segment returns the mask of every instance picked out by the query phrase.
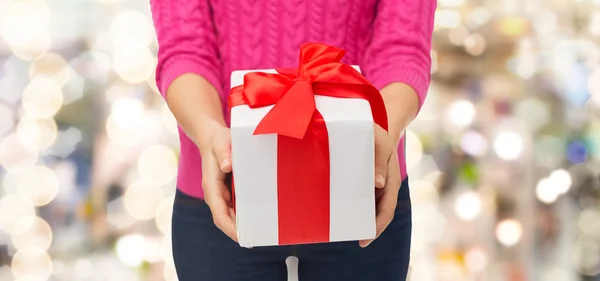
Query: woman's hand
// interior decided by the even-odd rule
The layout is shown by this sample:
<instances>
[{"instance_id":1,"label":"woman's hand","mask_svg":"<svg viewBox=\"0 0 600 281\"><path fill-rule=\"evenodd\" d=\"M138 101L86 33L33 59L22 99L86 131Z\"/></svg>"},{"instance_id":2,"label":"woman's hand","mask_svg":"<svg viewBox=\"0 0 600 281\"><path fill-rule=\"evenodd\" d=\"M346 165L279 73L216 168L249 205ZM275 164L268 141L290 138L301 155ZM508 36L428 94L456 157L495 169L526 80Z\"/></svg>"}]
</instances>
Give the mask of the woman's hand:
<instances>
[{"instance_id":1,"label":"woman's hand","mask_svg":"<svg viewBox=\"0 0 600 281\"><path fill-rule=\"evenodd\" d=\"M418 96L414 89L408 85L403 83L391 83L385 87L380 91L385 103L388 117L389 127L389 133L379 126L375 124L375 169L376 223L376 237L379 237L392 220L396 209L398 193L401 186L401 177L397 151L400 138L409 124L416 116L419 106L419 101ZM365 247L369 245L373 240L364 240L359 242L360 246Z\"/></svg>"},{"instance_id":2,"label":"woman's hand","mask_svg":"<svg viewBox=\"0 0 600 281\"><path fill-rule=\"evenodd\" d=\"M226 174L232 172L231 155L231 143L230 130L226 127L219 127L214 129L206 139L207 142L200 145L200 149L202 158L202 185L204 192L204 198L211 211L215 225L228 236L232 239L237 242L236 220L230 193L225 183Z\"/></svg>"},{"instance_id":3,"label":"woman's hand","mask_svg":"<svg viewBox=\"0 0 600 281\"><path fill-rule=\"evenodd\" d=\"M401 182L400 170L397 153L397 143L384 129L375 124L375 168L376 222L376 239L383 232L393 219L397 203L397 198ZM359 242L361 247L367 247L374 239L369 240L363 240Z\"/></svg>"},{"instance_id":4,"label":"woman's hand","mask_svg":"<svg viewBox=\"0 0 600 281\"><path fill-rule=\"evenodd\" d=\"M231 171L230 143L231 145L230 132L226 125L223 115L221 100L217 91L207 80L198 75L189 73L180 76L173 81L168 90L167 103L182 128L198 147L202 158L202 174L203 178L202 187L204 191L204 198L211 210L214 222L218 228L237 242L237 236L235 224L235 217L232 206L231 195L225 184L225 175Z\"/></svg>"}]
</instances>

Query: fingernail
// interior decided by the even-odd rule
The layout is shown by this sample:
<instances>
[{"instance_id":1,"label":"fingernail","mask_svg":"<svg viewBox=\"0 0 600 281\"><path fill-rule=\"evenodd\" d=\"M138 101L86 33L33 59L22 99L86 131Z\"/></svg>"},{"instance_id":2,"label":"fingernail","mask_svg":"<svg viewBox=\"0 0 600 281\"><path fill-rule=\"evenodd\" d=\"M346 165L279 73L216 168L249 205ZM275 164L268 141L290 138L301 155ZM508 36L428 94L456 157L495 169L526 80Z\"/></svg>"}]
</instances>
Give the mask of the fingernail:
<instances>
[{"instance_id":1,"label":"fingernail","mask_svg":"<svg viewBox=\"0 0 600 281\"><path fill-rule=\"evenodd\" d=\"M220 167L223 169L230 164L230 163L229 159L224 159L222 162Z\"/></svg>"},{"instance_id":2,"label":"fingernail","mask_svg":"<svg viewBox=\"0 0 600 281\"><path fill-rule=\"evenodd\" d=\"M385 185L385 179L381 174L377 174L376 177L376 182L380 185L382 186Z\"/></svg>"}]
</instances>

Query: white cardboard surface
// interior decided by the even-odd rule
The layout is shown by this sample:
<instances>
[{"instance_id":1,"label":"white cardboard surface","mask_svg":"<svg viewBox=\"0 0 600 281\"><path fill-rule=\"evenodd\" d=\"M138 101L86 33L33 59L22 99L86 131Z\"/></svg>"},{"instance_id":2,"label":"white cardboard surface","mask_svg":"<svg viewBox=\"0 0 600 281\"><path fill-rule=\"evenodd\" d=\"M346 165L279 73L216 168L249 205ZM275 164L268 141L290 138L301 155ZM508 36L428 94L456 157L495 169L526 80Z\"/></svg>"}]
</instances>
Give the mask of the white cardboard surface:
<instances>
[{"instance_id":1,"label":"white cardboard surface","mask_svg":"<svg viewBox=\"0 0 600 281\"><path fill-rule=\"evenodd\" d=\"M375 238L374 160L374 126L369 104L365 99L342 99L316 95L315 99L317 107L325 119L329 135L330 165L330 241L346 241ZM232 161L235 183L238 239L242 247L278 245L277 186L277 138L275 134L253 136L256 126L273 106L251 109L246 105L233 107L231 113ZM242 85L244 74L250 71L237 71L232 73L231 87ZM258 71L274 73L274 70L258 70Z\"/></svg>"}]
</instances>

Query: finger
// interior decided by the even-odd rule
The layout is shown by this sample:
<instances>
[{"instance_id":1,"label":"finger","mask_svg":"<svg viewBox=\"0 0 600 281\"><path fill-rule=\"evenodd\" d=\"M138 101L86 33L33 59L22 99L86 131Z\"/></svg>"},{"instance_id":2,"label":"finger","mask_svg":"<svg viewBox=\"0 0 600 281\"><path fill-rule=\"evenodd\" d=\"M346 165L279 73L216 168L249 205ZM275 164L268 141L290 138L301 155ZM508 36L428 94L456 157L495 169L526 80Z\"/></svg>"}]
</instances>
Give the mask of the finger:
<instances>
[{"instance_id":1,"label":"finger","mask_svg":"<svg viewBox=\"0 0 600 281\"><path fill-rule=\"evenodd\" d=\"M376 238L372 239L363 240L359 241L359 245L364 248L370 244L381 235L381 233L385 230L392 220L394 216L395 209L397 197L397 193L391 190L385 190L383 195L377 207L376 226Z\"/></svg>"},{"instance_id":2,"label":"finger","mask_svg":"<svg viewBox=\"0 0 600 281\"><path fill-rule=\"evenodd\" d=\"M224 136L214 140L215 142L213 145L213 152L217 160L218 165L222 173L229 173L232 171L231 156L231 142L229 136Z\"/></svg>"},{"instance_id":3,"label":"finger","mask_svg":"<svg viewBox=\"0 0 600 281\"><path fill-rule=\"evenodd\" d=\"M230 195L223 185L219 183L213 183L213 185L205 189L205 199L211 211L215 225L223 232L233 240L237 242L237 234L235 222L235 216L232 207L227 203L229 199Z\"/></svg>"},{"instance_id":4,"label":"finger","mask_svg":"<svg viewBox=\"0 0 600 281\"><path fill-rule=\"evenodd\" d=\"M386 136L385 130L376 128L375 137L376 138L375 145L375 187L379 188L383 188L385 186L387 174L387 164L391 154L391 150L385 142L384 140Z\"/></svg>"},{"instance_id":5,"label":"finger","mask_svg":"<svg viewBox=\"0 0 600 281\"><path fill-rule=\"evenodd\" d=\"M393 219L397 203L397 197L401 181L399 176L389 176L381 196L377 205L376 228L376 235L375 239L365 240L360 241L359 244L362 247L366 247L381 235ZM389 172L393 169L400 169L396 159L390 159ZM394 175L398 173L388 173Z\"/></svg>"}]
</instances>

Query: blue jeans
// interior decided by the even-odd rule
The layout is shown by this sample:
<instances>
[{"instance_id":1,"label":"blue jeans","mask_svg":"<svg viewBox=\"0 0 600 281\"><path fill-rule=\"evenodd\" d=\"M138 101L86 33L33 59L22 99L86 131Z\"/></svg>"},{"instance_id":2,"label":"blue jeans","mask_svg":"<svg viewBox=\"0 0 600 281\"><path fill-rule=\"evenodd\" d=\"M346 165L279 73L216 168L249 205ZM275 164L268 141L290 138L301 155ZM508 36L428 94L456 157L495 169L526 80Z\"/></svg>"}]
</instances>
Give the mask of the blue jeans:
<instances>
[{"instance_id":1,"label":"blue jeans","mask_svg":"<svg viewBox=\"0 0 600 281\"><path fill-rule=\"evenodd\" d=\"M407 180L402 183L398 198L398 203L394 219L381 236L366 248L359 247L358 242L343 242L289 246L259 247L250 249L242 248L223 233L214 225L210 210L203 200L192 198L178 191L175 199L172 226L173 252L176 269L180 281L287 281L286 257L293 256L298 258L298 275L300 281L395 281L406 280L410 254L411 230L411 205Z\"/></svg>"}]
</instances>

